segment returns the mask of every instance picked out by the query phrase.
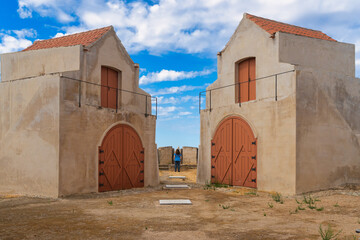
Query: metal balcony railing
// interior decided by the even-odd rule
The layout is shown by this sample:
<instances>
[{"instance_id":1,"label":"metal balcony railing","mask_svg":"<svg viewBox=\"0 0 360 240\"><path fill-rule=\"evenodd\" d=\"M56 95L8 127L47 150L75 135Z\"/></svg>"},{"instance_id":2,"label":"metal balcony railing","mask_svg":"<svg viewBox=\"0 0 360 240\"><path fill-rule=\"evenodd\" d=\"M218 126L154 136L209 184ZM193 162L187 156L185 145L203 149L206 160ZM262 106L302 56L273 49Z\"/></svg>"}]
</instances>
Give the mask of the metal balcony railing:
<instances>
[{"instance_id":1,"label":"metal balcony railing","mask_svg":"<svg viewBox=\"0 0 360 240\"><path fill-rule=\"evenodd\" d=\"M158 104L157 97L150 96L146 94L136 92L123 89L110 87L108 86L90 82L65 76L61 76L61 78L64 78L73 81L78 82L78 105L80 108L82 104L81 99L82 101L82 84L86 84L94 86L101 88L103 87L116 90L116 106L115 110L117 114L119 108L118 103L119 95L122 96L124 92L125 93L130 94L137 96L144 100L140 100L144 102L144 110L143 115L144 113L145 117L151 116L155 116L157 118L158 109ZM156 110L155 111L155 115L152 114L152 109ZM98 107L100 107L101 103Z\"/></svg>"},{"instance_id":2,"label":"metal balcony railing","mask_svg":"<svg viewBox=\"0 0 360 240\"><path fill-rule=\"evenodd\" d=\"M239 106L241 107L241 100L240 102L241 96L241 84L249 83L255 81L263 80L265 79L274 78L274 89L275 93L274 97L276 102L278 99L278 76L281 75L292 72L296 71L294 70L289 70L291 71L287 71L274 74L258 78L244 82L239 82L232 84L218 87L209 89L201 92L199 94L199 113L203 110L209 109L210 113L212 109L212 92L215 91L226 88L233 87L237 87L236 91L238 91ZM202 97L207 97L207 93L208 93L209 99L209 108L207 108L207 104L205 101L205 108L202 108ZM235 88L234 91L235 93Z\"/></svg>"}]
</instances>

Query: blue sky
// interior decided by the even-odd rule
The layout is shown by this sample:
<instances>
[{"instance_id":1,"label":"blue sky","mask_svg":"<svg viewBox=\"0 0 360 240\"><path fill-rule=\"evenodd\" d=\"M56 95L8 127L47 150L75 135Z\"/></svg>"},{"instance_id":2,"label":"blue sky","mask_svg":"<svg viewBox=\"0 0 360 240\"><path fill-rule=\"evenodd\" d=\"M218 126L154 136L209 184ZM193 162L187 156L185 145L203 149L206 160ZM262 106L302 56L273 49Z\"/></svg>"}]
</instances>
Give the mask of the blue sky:
<instances>
[{"instance_id":1,"label":"blue sky","mask_svg":"<svg viewBox=\"0 0 360 240\"><path fill-rule=\"evenodd\" d=\"M198 94L217 78L216 67L216 53L224 47L242 18L244 12L300 26L322 31L338 41L356 44L356 76L360 77L360 1L356 0L233 0L165 0L155 1L91 0L12 0L3 2L0 11L0 53L18 51L30 45L34 40L50 38L101 27L112 25L134 61L141 65L140 86L158 98L159 103L156 141L159 146L197 146L199 142L200 121L198 111Z\"/></svg>"}]
</instances>

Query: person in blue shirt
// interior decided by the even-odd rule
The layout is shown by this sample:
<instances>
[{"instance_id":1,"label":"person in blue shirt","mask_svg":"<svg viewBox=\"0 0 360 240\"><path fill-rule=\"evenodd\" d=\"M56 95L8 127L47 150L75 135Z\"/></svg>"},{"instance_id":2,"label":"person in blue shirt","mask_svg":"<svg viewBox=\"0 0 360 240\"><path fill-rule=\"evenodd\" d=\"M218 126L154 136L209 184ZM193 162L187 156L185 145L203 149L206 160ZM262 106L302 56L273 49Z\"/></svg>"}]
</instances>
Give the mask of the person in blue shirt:
<instances>
[{"instance_id":1,"label":"person in blue shirt","mask_svg":"<svg viewBox=\"0 0 360 240\"><path fill-rule=\"evenodd\" d=\"M174 157L175 167L175 173L178 168L178 172L180 172L180 168L181 156L182 156L179 150L180 149L177 149L174 155L175 159Z\"/></svg>"}]
</instances>

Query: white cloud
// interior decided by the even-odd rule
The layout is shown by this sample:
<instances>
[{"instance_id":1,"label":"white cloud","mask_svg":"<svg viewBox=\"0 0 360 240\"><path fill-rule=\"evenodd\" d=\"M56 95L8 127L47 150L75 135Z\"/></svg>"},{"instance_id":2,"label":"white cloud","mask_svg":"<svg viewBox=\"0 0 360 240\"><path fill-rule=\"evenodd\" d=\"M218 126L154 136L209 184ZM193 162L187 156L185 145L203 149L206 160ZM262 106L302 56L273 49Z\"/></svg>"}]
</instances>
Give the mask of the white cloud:
<instances>
[{"instance_id":1,"label":"white cloud","mask_svg":"<svg viewBox=\"0 0 360 240\"><path fill-rule=\"evenodd\" d=\"M71 22L76 19L71 15L72 10L77 7L77 1L73 0L60 0L62 1L54 0L18 0L18 13L21 18L32 18L33 12L37 12L40 16L45 17L54 17L59 21L63 23Z\"/></svg>"},{"instance_id":2,"label":"white cloud","mask_svg":"<svg viewBox=\"0 0 360 240\"><path fill-rule=\"evenodd\" d=\"M153 54L160 54L172 51L176 52L213 54L217 51L221 50L229 39L241 19L244 12L248 12L260 16L310 28L321 30L340 41L355 42L360 36L360 31L358 14L360 10L360 2L356 0L320 0L316 1L310 0L279 0L275 1L261 0L250 1L244 0L160 0L151 5L145 1L99 0L19 0L19 15L24 18L31 17L34 11L41 15L55 18L63 22L67 22L77 19L79 23L74 26L65 27L66 33L72 33L81 30L86 30L109 25L113 25L118 35L130 53L146 50Z\"/></svg>"},{"instance_id":3,"label":"white cloud","mask_svg":"<svg viewBox=\"0 0 360 240\"><path fill-rule=\"evenodd\" d=\"M360 59L356 59L355 64L360 67Z\"/></svg>"},{"instance_id":4,"label":"white cloud","mask_svg":"<svg viewBox=\"0 0 360 240\"><path fill-rule=\"evenodd\" d=\"M175 97L171 97L167 98L163 96L159 96L158 99L158 104L180 104L185 103L190 101L194 102L198 102L198 97L194 96L187 95L189 96L184 96L176 98Z\"/></svg>"},{"instance_id":5,"label":"white cloud","mask_svg":"<svg viewBox=\"0 0 360 240\"><path fill-rule=\"evenodd\" d=\"M174 106L167 107L163 107L159 106L158 109L158 116L168 116L174 112L177 108Z\"/></svg>"},{"instance_id":6,"label":"white cloud","mask_svg":"<svg viewBox=\"0 0 360 240\"><path fill-rule=\"evenodd\" d=\"M31 45L32 43L31 41L24 38L17 38L13 36L6 34L4 34L0 33L0 54L2 53L6 53L18 51L27 47Z\"/></svg>"},{"instance_id":7,"label":"white cloud","mask_svg":"<svg viewBox=\"0 0 360 240\"><path fill-rule=\"evenodd\" d=\"M190 115L193 113L189 112L179 112L180 117L181 116L185 116Z\"/></svg>"},{"instance_id":8,"label":"white cloud","mask_svg":"<svg viewBox=\"0 0 360 240\"><path fill-rule=\"evenodd\" d=\"M183 71L179 71L169 70L164 69L159 72L151 72L146 75L140 77L140 84L144 85L146 84L158 82L169 81L175 81L194 78L199 76L203 76L211 74L213 71L209 70L197 71L191 71L187 72Z\"/></svg>"},{"instance_id":9,"label":"white cloud","mask_svg":"<svg viewBox=\"0 0 360 240\"><path fill-rule=\"evenodd\" d=\"M192 86L184 85L177 87L177 86L166 88L160 89L156 91L152 91L148 89L146 89L147 92L151 92L149 93L154 96L159 95L175 94L177 93L189 91L193 91L192 90L204 88L203 86Z\"/></svg>"}]
</instances>

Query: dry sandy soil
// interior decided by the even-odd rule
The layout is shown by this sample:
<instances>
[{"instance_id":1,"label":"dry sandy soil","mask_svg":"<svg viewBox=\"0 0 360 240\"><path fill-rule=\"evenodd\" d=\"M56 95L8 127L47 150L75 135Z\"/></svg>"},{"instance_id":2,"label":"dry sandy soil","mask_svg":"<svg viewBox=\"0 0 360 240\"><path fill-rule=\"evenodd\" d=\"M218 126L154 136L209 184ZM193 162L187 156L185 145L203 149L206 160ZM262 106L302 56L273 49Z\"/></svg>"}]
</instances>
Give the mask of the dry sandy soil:
<instances>
[{"instance_id":1,"label":"dry sandy soil","mask_svg":"<svg viewBox=\"0 0 360 240\"><path fill-rule=\"evenodd\" d=\"M161 180L162 184L176 183L180 184L187 183L193 187L188 190L164 190L160 187L154 188L135 189L101 194L90 194L70 197L63 199L49 199L4 195L0 197L0 239L170 239L175 240L182 239L320 239L319 230L320 223L326 228L330 224L335 232L341 231L338 239L357 239L360 235L355 233L355 229L360 228L360 190L336 190L313 193L312 197L317 198L316 205L317 209L309 209L306 203L298 204L303 200L303 196L289 197L283 197L283 204L275 202L270 193L257 192L253 190L244 188L218 188L195 185L193 182L195 178L196 170L187 170L176 174L168 171L161 171ZM194 205L172 206L159 206L159 199L185 199L190 199ZM185 181L167 180L169 175L187 175L189 179Z\"/></svg>"}]
</instances>

